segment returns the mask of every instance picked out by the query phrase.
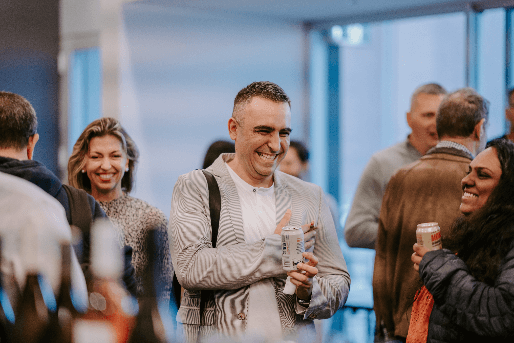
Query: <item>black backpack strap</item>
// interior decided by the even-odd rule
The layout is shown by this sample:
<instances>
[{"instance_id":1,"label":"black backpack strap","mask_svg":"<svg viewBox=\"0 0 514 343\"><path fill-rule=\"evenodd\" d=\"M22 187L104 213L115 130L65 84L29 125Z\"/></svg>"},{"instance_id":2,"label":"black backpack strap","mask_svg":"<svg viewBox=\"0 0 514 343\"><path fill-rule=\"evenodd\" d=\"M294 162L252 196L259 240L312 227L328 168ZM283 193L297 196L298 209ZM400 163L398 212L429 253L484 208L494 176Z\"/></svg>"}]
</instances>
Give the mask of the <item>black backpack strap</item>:
<instances>
[{"instance_id":1,"label":"black backpack strap","mask_svg":"<svg viewBox=\"0 0 514 343\"><path fill-rule=\"evenodd\" d=\"M218 184L214 176L209 172L204 169L202 171L207 181L209 193L209 206L212 231L211 236L213 249L216 247L219 225L221 206L221 197ZM175 274L173 280L173 294L177 308L180 308L181 292L181 287ZM213 297L212 291L201 291L200 316L208 300Z\"/></svg>"},{"instance_id":2,"label":"black backpack strap","mask_svg":"<svg viewBox=\"0 0 514 343\"><path fill-rule=\"evenodd\" d=\"M82 270L86 279L91 277L89 266L90 266L90 254L89 250L90 230L93 220L91 208L88 193L83 190L79 189L63 184L63 187L67 194L70 213L70 220L69 224L78 228L81 232L82 236L80 241L73 244L73 247L76 254Z\"/></svg>"},{"instance_id":3,"label":"black backpack strap","mask_svg":"<svg viewBox=\"0 0 514 343\"><path fill-rule=\"evenodd\" d=\"M68 196L68 201L70 209L70 213L71 221L69 224L78 227L84 234L89 234L91 225L93 220L91 210L90 204L88 198L88 193L83 190L77 189L73 187L63 184L63 188L64 188Z\"/></svg>"}]
</instances>

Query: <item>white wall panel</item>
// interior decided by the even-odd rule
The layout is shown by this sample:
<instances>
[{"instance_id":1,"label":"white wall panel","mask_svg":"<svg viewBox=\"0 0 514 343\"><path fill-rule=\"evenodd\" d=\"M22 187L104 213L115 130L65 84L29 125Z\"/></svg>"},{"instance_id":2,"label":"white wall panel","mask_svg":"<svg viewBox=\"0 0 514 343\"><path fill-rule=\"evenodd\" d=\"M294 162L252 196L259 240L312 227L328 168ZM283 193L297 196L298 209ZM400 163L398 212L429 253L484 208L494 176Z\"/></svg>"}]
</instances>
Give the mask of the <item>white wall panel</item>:
<instances>
[{"instance_id":1,"label":"white wall panel","mask_svg":"<svg viewBox=\"0 0 514 343\"><path fill-rule=\"evenodd\" d=\"M199 11L187 11L134 3L124 5L124 35L126 42L122 44L123 69L121 73L121 121L141 149L141 162L137 173L136 195L159 207L168 215L173 187L179 175L200 167L209 144L216 139L228 139L227 122L231 114L234 98L238 91L253 81L267 80L280 84L292 100L292 137L300 139L303 131L302 84L302 66L303 34L301 26L270 20L228 15L215 15Z\"/></svg>"}]
</instances>

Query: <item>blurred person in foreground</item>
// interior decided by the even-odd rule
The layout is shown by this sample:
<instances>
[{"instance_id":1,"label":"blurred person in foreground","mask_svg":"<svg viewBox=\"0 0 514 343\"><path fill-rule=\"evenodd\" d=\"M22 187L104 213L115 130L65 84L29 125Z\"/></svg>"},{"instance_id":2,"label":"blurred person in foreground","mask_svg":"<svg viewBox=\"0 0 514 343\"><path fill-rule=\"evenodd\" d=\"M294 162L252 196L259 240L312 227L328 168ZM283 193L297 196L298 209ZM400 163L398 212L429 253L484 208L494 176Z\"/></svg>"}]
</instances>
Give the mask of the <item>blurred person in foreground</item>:
<instances>
[{"instance_id":1,"label":"blurred person in foreground","mask_svg":"<svg viewBox=\"0 0 514 343\"><path fill-rule=\"evenodd\" d=\"M412 244L416 241L416 233L417 223L438 222L443 240L455 219L460 215L459 208L462 194L461 181L468 171L469 164L477 153L483 150L486 141L485 126L488 116L488 102L471 88L464 88L447 95L441 103L437 112L436 121L437 133L440 139L439 143L425 154L421 159L398 170L392 177L386 189L380 212L373 280L374 307L378 334L386 330L392 336L401 341L405 341L409 327L413 302L416 292L420 287L419 277L411 267Z\"/></svg>"},{"instance_id":2,"label":"blurred person in foreground","mask_svg":"<svg viewBox=\"0 0 514 343\"><path fill-rule=\"evenodd\" d=\"M344 305L349 291L350 279L343 256L339 247L333 221L321 188L276 170L288 150L291 121L290 100L282 88L272 82L255 82L240 90L235 99L232 117L228 121L228 131L235 144L236 154L223 154L206 170L215 177L221 196L221 207L217 246L213 249L209 205L209 193L205 175L200 169L180 176L174 188L170 215L173 261L179 282L185 289L179 313L187 337L204 337L214 334L238 341L261 339L272 342L288 339L312 342L315 336L313 319L329 318ZM298 264L298 271L285 272L282 265L281 229L288 223L302 228L305 233L305 257L308 262ZM213 290L214 296L201 311L199 300L205 290ZM288 274L296 288L295 295L285 295L283 291Z\"/></svg>"},{"instance_id":3,"label":"blurred person in foreground","mask_svg":"<svg viewBox=\"0 0 514 343\"><path fill-rule=\"evenodd\" d=\"M60 278L60 243L71 243L72 235L63 208L58 201L40 188L24 179L0 172L0 233L2 240L2 262L1 269L4 276L2 288L8 292L5 275L12 273L20 286L25 285L26 269L24 256L31 247L23 245L24 237L28 235L37 236L39 243L37 254L38 258L38 271L52 287L54 293L58 294ZM75 295L81 304L87 305L87 292L85 280L76 257L73 253L71 257L72 271L72 283ZM11 301L19 300L11 298Z\"/></svg>"},{"instance_id":4,"label":"blurred person in foreground","mask_svg":"<svg viewBox=\"0 0 514 343\"><path fill-rule=\"evenodd\" d=\"M132 262L135 268L138 293L142 294L142 284L145 266L148 264L145 243L145 238L149 230L156 229L163 239L157 250L158 254L155 259L161 261L162 268L155 277L161 292L160 297L166 300L170 299L173 271L169 249L168 232L168 221L163 212L140 199L134 198L129 195L134 185L136 165L139 157L139 153L134 142L116 119L105 117L94 121L87 126L76 142L68 163L68 178L70 185L88 192L96 199L116 228L120 242L133 248Z\"/></svg>"},{"instance_id":5,"label":"blurred person in foreground","mask_svg":"<svg viewBox=\"0 0 514 343\"><path fill-rule=\"evenodd\" d=\"M448 236L442 241L443 249L432 251L416 244L411 259L425 286L433 297L433 306L428 324L428 333L427 342L514 342L514 196L514 143L500 138L489 142L486 149L471 162L467 176L462 179L463 194L460 209L463 215L455 221Z\"/></svg>"},{"instance_id":6,"label":"blurred person in foreground","mask_svg":"<svg viewBox=\"0 0 514 343\"><path fill-rule=\"evenodd\" d=\"M59 178L50 171L44 164L34 160L35 148L39 138L37 131L38 124L35 110L25 98L17 94L6 92L0 92L0 171L26 180L36 185L53 197L64 207L68 223L81 229L83 244L83 251L89 250L89 234L93 220L107 217L94 198L83 191L64 186ZM124 265L123 280L126 287L134 296L136 292L136 285L134 277L134 269L131 262L132 251L130 247L124 246ZM87 277L89 270L89 261L86 254L75 251ZM80 212L80 219L74 216Z\"/></svg>"},{"instance_id":7,"label":"blurred person in foreground","mask_svg":"<svg viewBox=\"0 0 514 343\"><path fill-rule=\"evenodd\" d=\"M378 223L380 212L380 208L385 190L390 179L396 170L408 164L419 160L428 150L436 145L438 141L435 118L437 109L447 91L441 86L434 83L430 83L418 87L412 95L410 109L406 116L407 122L412 131L405 140L372 155L361 176L344 228L346 242L351 247L374 249L378 230Z\"/></svg>"},{"instance_id":8,"label":"blurred person in foreground","mask_svg":"<svg viewBox=\"0 0 514 343\"><path fill-rule=\"evenodd\" d=\"M202 168L205 169L209 167L221 154L226 153L235 153L235 145L233 142L222 140L217 140L210 145L205 155Z\"/></svg>"},{"instance_id":9,"label":"blurred person in foreground","mask_svg":"<svg viewBox=\"0 0 514 343\"><path fill-rule=\"evenodd\" d=\"M291 140L289 149L283 161L280 163L279 170L285 173L296 177L305 180L305 175L309 168L309 151L303 143L299 141ZM330 209L338 236L342 236L342 232L340 232L340 222L338 205L336 199L328 193L325 193L326 200Z\"/></svg>"}]
</instances>

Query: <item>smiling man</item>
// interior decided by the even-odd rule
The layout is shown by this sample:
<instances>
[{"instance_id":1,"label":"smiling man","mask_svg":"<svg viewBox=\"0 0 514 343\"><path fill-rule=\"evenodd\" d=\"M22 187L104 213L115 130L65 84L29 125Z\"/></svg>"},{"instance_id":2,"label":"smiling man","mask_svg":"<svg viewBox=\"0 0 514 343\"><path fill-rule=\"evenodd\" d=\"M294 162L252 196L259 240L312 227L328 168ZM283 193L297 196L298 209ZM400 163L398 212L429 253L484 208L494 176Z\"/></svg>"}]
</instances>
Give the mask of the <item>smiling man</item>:
<instances>
[{"instance_id":1,"label":"smiling man","mask_svg":"<svg viewBox=\"0 0 514 343\"><path fill-rule=\"evenodd\" d=\"M236 156L228 163L229 167L247 183L253 186L269 188L273 183L273 173L284 158L288 150L291 120L290 101L279 102L259 96L255 96L245 100L249 94L245 92L240 94L234 109L233 116L229 119L228 128L231 139L235 141L236 147Z\"/></svg>"},{"instance_id":2,"label":"smiling man","mask_svg":"<svg viewBox=\"0 0 514 343\"><path fill-rule=\"evenodd\" d=\"M290 99L280 87L270 82L255 82L241 90L235 98L233 113L227 124L230 136L235 142L236 154L223 154L206 170L216 179L221 195L221 209L216 248L212 245L208 186L203 172L199 170L180 176L174 188L170 221L173 261L178 280L185 290L178 316L183 326L188 341L196 341L197 336L205 337L212 334L227 336L236 341L257 338L273 342L288 339L310 342L315 338L313 319L328 318L344 305L349 291L350 279L343 256L339 247L333 221L322 191L319 187L278 171L278 166L288 151L291 122ZM305 233L306 263L299 264L298 271L286 273L282 268L280 231L287 224L303 227ZM296 288L294 296L282 293L288 274ZM215 297L200 310L200 301L205 291L212 291Z\"/></svg>"},{"instance_id":3,"label":"smiling man","mask_svg":"<svg viewBox=\"0 0 514 343\"><path fill-rule=\"evenodd\" d=\"M436 121L437 133L441 141L418 161L402 168L395 173L389 182L383 200L379 220L373 281L374 306L377 325L383 324L391 336L395 336L399 341L406 341L412 305L416 291L421 286L418 274L412 267L411 257L413 244L416 243L416 228L418 223L437 222L441 229L443 248L445 236L454 220L460 215L459 207L463 193L461 183L469 169L470 161L485 147L485 125L488 114L488 102L470 88L464 88L450 94L444 98L437 112Z\"/></svg>"}]
</instances>

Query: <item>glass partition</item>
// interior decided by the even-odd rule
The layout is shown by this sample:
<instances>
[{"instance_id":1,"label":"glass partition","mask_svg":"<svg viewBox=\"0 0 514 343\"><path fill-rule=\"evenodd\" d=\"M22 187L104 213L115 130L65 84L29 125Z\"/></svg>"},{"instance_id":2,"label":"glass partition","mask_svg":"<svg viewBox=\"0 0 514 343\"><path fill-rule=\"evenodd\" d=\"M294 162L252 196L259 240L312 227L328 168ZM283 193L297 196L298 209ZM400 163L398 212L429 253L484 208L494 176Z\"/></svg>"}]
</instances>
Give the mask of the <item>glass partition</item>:
<instances>
[{"instance_id":1,"label":"glass partition","mask_svg":"<svg viewBox=\"0 0 514 343\"><path fill-rule=\"evenodd\" d=\"M380 22L357 26L337 28L326 33L327 45L339 44L338 70L339 84L339 158L338 175L327 175L327 180L339 179L339 198L341 213L341 226L343 226L362 172L372 154L405 139L410 132L406 119L406 113L410 108L410 97L415 88L426 83L437 82L450 91L466 86L466 13L455 13ZM374 258L374 250L349 248L340 233L340 242L352 279L352 286L345 310L341 311L329 322L324 323L325 341L335 341L343 338L350 342L373 342L375 319L373 311L372 281ZM324 139L330 139L334 127L329 127ZM330 182L326 182L325 189L331 191ZM328 164L327 171L335 169ZM322 153L314 151L314 156ZM334 34L341 39L334 39Z\"/></svg>"}]
</instances>

